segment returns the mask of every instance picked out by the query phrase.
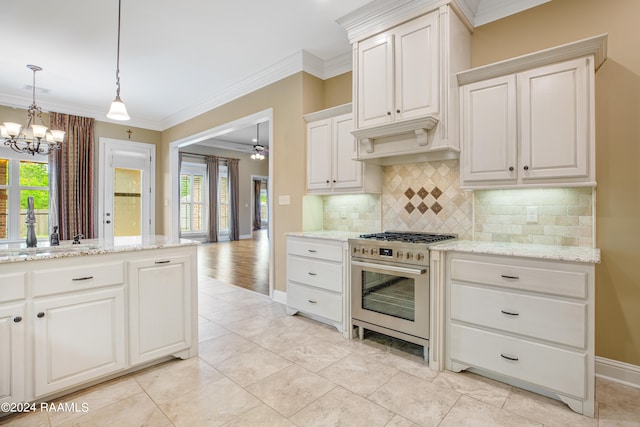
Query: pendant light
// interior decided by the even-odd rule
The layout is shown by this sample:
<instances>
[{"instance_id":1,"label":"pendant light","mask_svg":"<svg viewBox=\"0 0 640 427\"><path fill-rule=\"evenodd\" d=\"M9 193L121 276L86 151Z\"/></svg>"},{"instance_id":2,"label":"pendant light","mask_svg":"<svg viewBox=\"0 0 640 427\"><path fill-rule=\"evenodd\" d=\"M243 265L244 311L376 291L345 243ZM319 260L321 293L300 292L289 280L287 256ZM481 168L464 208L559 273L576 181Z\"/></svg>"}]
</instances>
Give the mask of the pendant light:
<instances>
[{"instance_id":1,"label":"pendant light","mask_svg":"<svg viewBox=\"0 0 640 427\"><path fill-rule=\"evenodd\" d=\"M259 137L259 126L260 124L258 122L256 132L256 137L255 141L256 143L253 148L254 148L254 152L251 156L251 159L256 160L262 160L265 158L264 153L265 149L261 144L260 146Z\"/></svg>"},{"instance_id":2,"label":"pendant light","mask_svg":"<svg viewBox=\"0 0 640 427\"><path fill-rule=\"evenodd\" d=\"M118 0L118 26L117 49L117 57L116 80L116 96L110 107L107 117L113 120L125 121L130 119L130 116L128 114L124 103L120 97L120 82L119 71L120 49L120 38L121 16L121 0Z\"/></svg>"}]
</instances>

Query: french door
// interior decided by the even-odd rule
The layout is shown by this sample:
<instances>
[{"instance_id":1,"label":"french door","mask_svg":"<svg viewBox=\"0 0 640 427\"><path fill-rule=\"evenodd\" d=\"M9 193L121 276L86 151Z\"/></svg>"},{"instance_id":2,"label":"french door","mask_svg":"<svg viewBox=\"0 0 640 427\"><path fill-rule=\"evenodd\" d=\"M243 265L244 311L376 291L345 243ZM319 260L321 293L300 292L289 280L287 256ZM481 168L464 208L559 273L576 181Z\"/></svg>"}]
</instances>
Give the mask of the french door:
<instances>
[{"instance_id":1,"label":"french door","mask_svg":"<svg viewBox=\"0 0 640 427\"><path fill-rule=\"evenodd\" d=\"M113 237L130 236L147 236L155 233L155 145L129 141L101 138L100 142L99 225L99 237L110 241Z\"/></svg>"}]
</instances>

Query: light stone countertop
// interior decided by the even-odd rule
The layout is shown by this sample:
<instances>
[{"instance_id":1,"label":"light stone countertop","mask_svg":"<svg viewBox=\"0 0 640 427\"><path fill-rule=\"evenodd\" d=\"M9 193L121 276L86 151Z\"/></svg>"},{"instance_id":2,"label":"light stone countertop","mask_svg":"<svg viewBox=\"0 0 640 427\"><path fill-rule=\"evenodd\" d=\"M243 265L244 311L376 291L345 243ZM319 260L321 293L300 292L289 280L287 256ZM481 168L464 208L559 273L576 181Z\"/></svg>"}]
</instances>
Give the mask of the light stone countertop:
<instances>
[{"instance_id":1,"label":"light stone countertop","mask_svg":"<svg viewBox=\"0 0 640 427\"><path fill-rule=\"evenodd\" d=\"M120 252L138 251L185 246L197 245L199 242L186 239L171 239L166 236L158 235L140 237L116 237L111 241L100 239L81 239L81 244L73 246L72 241L61 241L59 246L49 246L48 241L40 242L37 248L26 248L26 243L16 243L0 244L0 264L27 261L72 257L74 256L93 255Z\"/></svg>"},{"instance_id":2,"label":"light stone countertop","mask_svg":"<svg viewBox=\"0 0 640 427\"><path fill-rule=\"evenodd\" d=\"M465 252L482 254L525 257L541 259L586 263L600 263L600 249L596 248L562 246L520 243L486 242L482 241L457 240L436 244L430 247L431 250Z\"/></svg>"},{"instance_id":3,"label":"light stone countertop","mask_svg":"<svg viewBox=\"0 0 640 427\"><path fill-rule=\"evenodd\" d=\"M306 237L313 238L333 240L345 242L352 238L357 238L363 234L367 234L367 232L357 232L343 231L328 230L324 231L298 232L292 232L286 233L290 236Z\"/></svg>"}]
</instances>

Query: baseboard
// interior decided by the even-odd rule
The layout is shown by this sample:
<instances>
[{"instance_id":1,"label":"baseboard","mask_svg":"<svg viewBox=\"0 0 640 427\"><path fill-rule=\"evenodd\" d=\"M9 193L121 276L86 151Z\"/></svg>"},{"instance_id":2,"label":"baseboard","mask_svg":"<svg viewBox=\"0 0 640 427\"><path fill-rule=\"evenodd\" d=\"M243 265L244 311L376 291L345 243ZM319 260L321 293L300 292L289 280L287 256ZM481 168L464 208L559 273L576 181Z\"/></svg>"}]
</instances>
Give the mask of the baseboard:
<instances>
[{"instance_id":1,"label":"baseboard","mask_svg":"<svg viewBox=\"0 0 640 427\"><path fill-rule=\"evenodd\" d=\"M596 356L595 359L595 373L597 377L606 379L640 389L640 366Z\"/></svg>"},{"instance_id":2,"label":"baseboard","mask_svg":"<svg viewBox=\"0 0 640 427\"><path fill-rule=\"evenodd\" d=\"M286 292L277 290L274 290L273 293L273 298L272 296L273 301L281 303L286 305L287 301L287 296Z\"/></svg>"},{"instance_id":3,"label":"baseboard","mask_svg":"<svg viewBox=\"0 0 640 427\"><path fill-rule=\"evenodd\" d=\"M252 239L253 237L253 235L251 234L242 234L244 235L240 235L239 238L240 240L245 239Z\"/></svg>"}]
</instances>

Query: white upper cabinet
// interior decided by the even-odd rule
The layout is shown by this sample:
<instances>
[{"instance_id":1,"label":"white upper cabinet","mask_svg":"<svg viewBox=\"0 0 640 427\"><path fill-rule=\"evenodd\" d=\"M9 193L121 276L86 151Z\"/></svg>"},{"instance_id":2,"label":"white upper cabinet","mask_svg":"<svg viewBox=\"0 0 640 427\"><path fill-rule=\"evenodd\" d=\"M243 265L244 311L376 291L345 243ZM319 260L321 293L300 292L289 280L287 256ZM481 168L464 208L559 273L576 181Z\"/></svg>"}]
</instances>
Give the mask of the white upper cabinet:
<instances>
[{"instance_id":1,"label":"white upper cabinet","mask_svg":"<svg viewBox=\"0 0 640 427\"><path fill-rule=\"evenodd\" d=\"M336 116L331 115L349 109L350 105L337 107L306 115L307 125L307 192L312 193L330 194L339 193L381 193L381 168L376 165L366 165L356 159L356 141L352 134L353 126L352 113L341 114Z\"/></svg>"},{"instance_id":2,"label":"white upper cabinet","mask_svg":"<svg viewBox=\"0 0 640 427\"><path fill-rule=\"evenodd\" d=\"M373 2L341 20L353 45L354 135L358 142L357 158L366 162L384 165L431 160L451 159L459 156L458 122L459 118L459 100L456 73L470 67L470 34L468 28L447 3L438 7L426 0L417 0L396 5L392 9Z\"/></svg>"},{"instance_id":3,"label":"white upper cabinet","mask_svg":"<svg viewBox=\"0 0 640 427\"><path fill-rule=\"evenodd\" d=\"M530 186L595 186L595 146L594 77L595 69L605 60L606 35L593 38L457 74L460 82L462 151L461 156L461 188L525 187ZM572 58L564 60L568 54Z\"/></svg>"},{"instance_id":4,"label":"white upper cabinet","mask_svg":"<svg viewBox=\"0 0 640 427\"><path fill-rule=\"evenodd\" d=\"M438 113L438 43L437 19L439 14L435 11L381 34L365 40L359 44L357 55L359 75L357 79L358 109L357 125L359 129Z\"/></svg>"}]
</instances>

